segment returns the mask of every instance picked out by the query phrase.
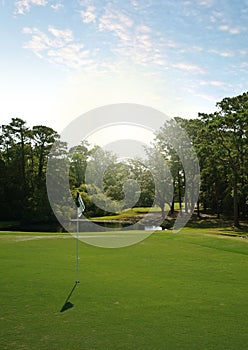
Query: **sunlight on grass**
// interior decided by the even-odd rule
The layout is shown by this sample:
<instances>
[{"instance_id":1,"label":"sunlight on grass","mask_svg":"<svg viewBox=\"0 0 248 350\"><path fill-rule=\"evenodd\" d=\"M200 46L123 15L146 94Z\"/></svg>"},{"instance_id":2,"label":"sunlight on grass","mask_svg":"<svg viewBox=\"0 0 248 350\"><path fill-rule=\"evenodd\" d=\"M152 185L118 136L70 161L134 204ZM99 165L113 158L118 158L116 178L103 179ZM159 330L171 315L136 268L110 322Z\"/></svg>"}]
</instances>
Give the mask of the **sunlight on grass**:
<instances>
[{"instance_id":1,"label":"sunlight on grass","mask_svg":"<svg viewBox=\"0 0 248 350\"><path fill-rule=\"evenodd\" d=\"M74 307L60 314L60 310L75 281L75 239L69 235L65 235L69 239L63 239L63 235L54 234L44 235L42 239L26 240L16 239L28 234L19 232L1 236L1 282L0 297L2 302L1 315L1 349L11 350L22 349L46 349L75 350L81 349L138 350L185 350L214 349L247 350L248 337L246 329L248 321L247 294L248 245L247 240L208 234L219 230L185 228L175 235L170 231L157 232L138 244L120 249L102 249L79 242L79 284L70 299ZM42 233L29 233L31 235L42 236Z\"/></svg>"}]
</instances>

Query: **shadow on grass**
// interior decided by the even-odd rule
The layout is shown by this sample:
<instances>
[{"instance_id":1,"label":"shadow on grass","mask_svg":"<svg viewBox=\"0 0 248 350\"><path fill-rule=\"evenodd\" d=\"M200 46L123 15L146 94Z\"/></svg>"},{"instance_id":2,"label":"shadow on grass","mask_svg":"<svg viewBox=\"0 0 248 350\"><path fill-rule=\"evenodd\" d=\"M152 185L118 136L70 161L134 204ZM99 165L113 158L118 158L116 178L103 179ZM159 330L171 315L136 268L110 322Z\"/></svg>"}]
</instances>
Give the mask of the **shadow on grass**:
<instances>
[{"instance_id":1,"label":"shadow on grass","mask_svg":"<svg viewBox=\"0 0 248 350\"><path fill-rule=\"evenodd\" d=\"M75 305L73 304L69 301L69 300L72 294L79 282L80 281L76 281L72 289L66 299L61 309L60 308L60 312L63 312L73 307Z\"/></svg>"}]
</instances>

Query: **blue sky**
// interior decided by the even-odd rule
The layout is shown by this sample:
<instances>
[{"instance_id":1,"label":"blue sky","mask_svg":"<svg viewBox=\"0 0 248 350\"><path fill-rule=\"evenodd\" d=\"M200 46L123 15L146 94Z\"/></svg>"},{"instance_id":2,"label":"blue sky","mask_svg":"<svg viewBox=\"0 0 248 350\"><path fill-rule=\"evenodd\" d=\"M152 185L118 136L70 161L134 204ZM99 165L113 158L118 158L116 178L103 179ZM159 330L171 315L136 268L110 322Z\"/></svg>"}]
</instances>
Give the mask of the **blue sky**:
<instances>
[{"instance_id":1,"label":"blue sky","mask_svg":"<svg viewBox=\"0 0 248 350\"><path fill-rule=\"evenodd\" d=\"M159 109L171 117L196 117L199 112L211 112L215 110L215 104L224 97L237 95L247 91L248 73L248 0L176 0L172 1L142 0L81 0L0 0L0 42L1 46L0 65L0 88L1 98L0 111L1 123L8 123L12 117L19 117L27 121L29 125L45 124L60 132L74 118L90 109L111 103L126 102L140 103Z\"/></svg>"}]
</instances>

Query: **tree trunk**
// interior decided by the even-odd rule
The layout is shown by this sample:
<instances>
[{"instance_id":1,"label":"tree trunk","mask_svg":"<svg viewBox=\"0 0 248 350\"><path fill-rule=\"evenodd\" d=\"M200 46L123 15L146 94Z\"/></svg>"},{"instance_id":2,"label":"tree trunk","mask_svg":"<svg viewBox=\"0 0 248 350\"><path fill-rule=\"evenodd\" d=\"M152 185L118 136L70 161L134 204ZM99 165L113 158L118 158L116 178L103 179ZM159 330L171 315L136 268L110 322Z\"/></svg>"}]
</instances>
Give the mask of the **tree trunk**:
<instances>
[{"instance_id":1,"label":"tree trunk","mask_svg":"<svg viewBox=\"0 0 248 350\"><path fill-rule=\"evenodd\" d=\"M239 223L239 218L238 201L238 177L236 172L235 171L234 178L234 182L233 187L234 195L233 199L234 209L234 227L238 227L237 228L240 226Z\"/></svg>"},{"instance_id":2,"label":"tree trunk","mask_svg":"<svg viewBox=\"0 0 248 350\"><path fill-rule=\"evenodd\" d=\"M188 214L188 194L186 190L186 176L184 171L184 186L185 190L184 193L185 191L184 195L185 211L186 214Z\"/></svg>"},{"instance_id":3,"label":"tree trunk","mask_svg":"<svg viewBox=\"0 0 248 350\"><path fill-rule=\"evenodd\" d=\"M173 214L175 210L175 204L174 197L171 204L171 209L170 210L171 214Z\"/></svg>"},{"instance_id":4,"label":"tree trunk","mask_svg":"<svg viewBox=\"0 0 248 350\"><path fill-rule=\"evenodd\" d=\"M181 190L181 183L180 174L178 170L178 199L179 203L180 213L181 214L182 209L182 205Z\"/></svg>"},{"instance_id":5,"label":"tree trunk","mask_svg":"<svg viewBox=\"0 0 248 350\"><path fill-rule=\"evenodd\" d=\"M163 222L165 219L165 214L164 205L159 206L161 207L161 215Z\"/></svg>"},{"instance_id":6,"label":"tree trunk","mask_svg":"<svg viewBox=\"0 0 248 350\"><path fill-rule=\"evenodd\" d=\"M198 198L197 203L197 217L200 218L201 217L200 214L200 202Z\"/></svg>"}]
</instances>

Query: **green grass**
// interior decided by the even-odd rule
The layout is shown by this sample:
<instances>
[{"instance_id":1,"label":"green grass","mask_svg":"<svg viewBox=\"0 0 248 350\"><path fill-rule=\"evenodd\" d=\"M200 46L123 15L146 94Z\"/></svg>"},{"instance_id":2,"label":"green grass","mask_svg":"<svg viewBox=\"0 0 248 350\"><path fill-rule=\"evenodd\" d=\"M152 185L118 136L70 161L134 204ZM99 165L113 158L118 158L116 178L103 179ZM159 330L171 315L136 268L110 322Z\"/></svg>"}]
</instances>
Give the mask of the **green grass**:
<instances>
[{"instance_id":1,"label":"green grass","mask_svg":"<svg viewBox=\"0 0 248 350\"><path fill-rule=\"evenodd\" d=\"M0 349L12 350L28 349L33 350L99 350L172 350L217 349L238 350L247 349L248 339L248 243L246 239L217 236L221 231L206 229L197 230L188 228L175 235L169 232L157 232L139 244L121 249L105 249L87 245L79 241L79 284L71 297L74 307L61 314L59 311L75 281L75 239L68 235L43 235L39 233L33 234L43 238L31 240L32 234L22 233L0 235L1 255L1 324Z\"/></svg>"},{"instance_id":2,"label":"green grass","mask_svg":"<svg viewBox=\"0 0 248 350\"><path fill-rule=\"evenodd\" d=\"M130 217L136 216L140 214L145 214L149 212L159 212L162 210L158 207L147 208L145 207L139 207L135 208L129 209L123 211L116 214L103 216L101 217L93 217L90 219L99 220L120 220Z\"/></svg>"},{"instance_id":3,"label":"green grass","mask_svg":"<svg viewBox=\"0 0 248 350\"><path fill-rule=\"evenodd\" d=\"M127 209L123 211L116 214L103 216L101 217L93 217L90 219L99 220L119 220L124 219L125 221L125 218L140 215L145 214L149 212L152 213L159 213L161 212L161 208L159 206L155 206L153 207L136 207L129 209ZM174 205L174 209L177 210L181 209L180 208L179 203L176 202ZM170 208L168 204L165 204L165 211L168 211ZM184 207L184 205L181 206Z\"/></svg>"}]
</instances>

